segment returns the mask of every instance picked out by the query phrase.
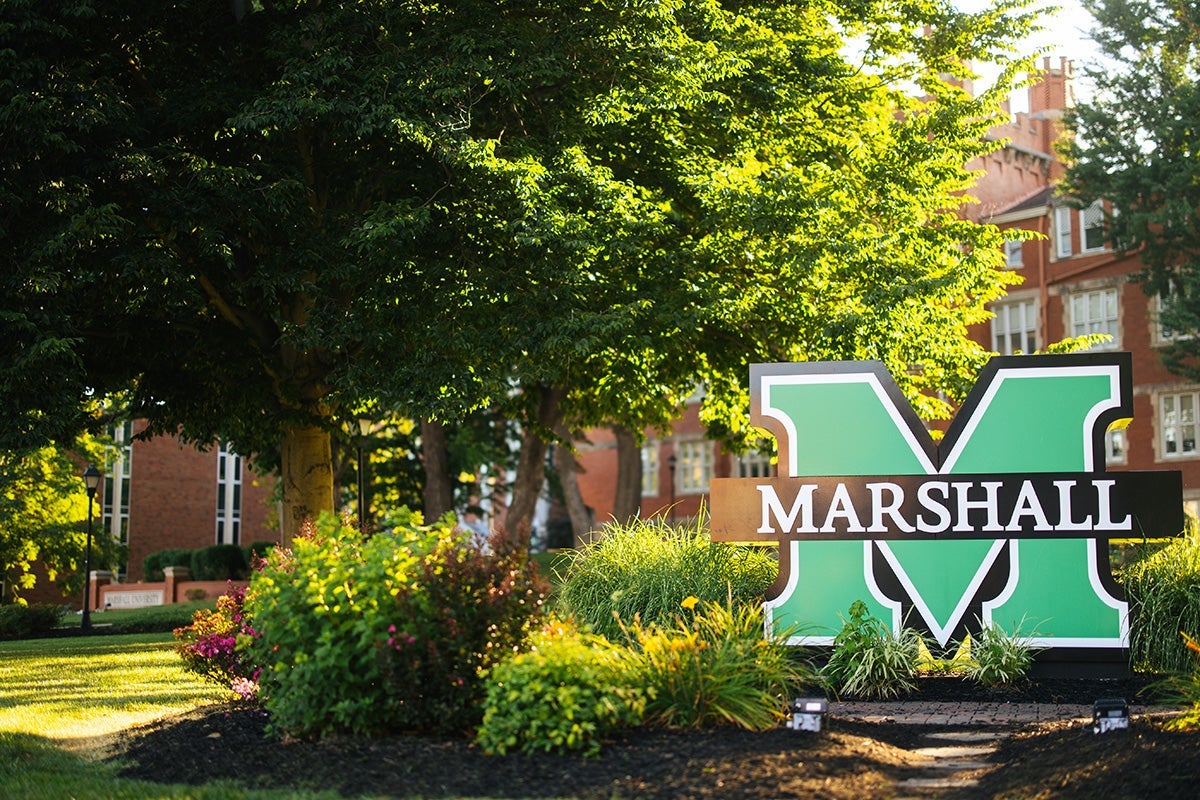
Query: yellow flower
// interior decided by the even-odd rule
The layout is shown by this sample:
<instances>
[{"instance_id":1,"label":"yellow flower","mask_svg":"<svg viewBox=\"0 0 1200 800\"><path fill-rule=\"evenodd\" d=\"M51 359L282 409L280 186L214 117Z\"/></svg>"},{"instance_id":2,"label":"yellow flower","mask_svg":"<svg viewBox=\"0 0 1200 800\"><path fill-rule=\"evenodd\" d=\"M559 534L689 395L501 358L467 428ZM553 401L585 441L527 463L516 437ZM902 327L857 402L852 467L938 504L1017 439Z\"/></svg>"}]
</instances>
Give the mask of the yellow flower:
<instances>
[{"instance_id":1,"label":"yellow flower","mask_svg":"<svg viewBox=\"0 0 1200 800\"><path fill-rule=\"evenodd\" d=\"M695 596L687 596L681 603L682 607L689 610L693 610L699 601L699 599Z\"/></svg>"}]
</instances>

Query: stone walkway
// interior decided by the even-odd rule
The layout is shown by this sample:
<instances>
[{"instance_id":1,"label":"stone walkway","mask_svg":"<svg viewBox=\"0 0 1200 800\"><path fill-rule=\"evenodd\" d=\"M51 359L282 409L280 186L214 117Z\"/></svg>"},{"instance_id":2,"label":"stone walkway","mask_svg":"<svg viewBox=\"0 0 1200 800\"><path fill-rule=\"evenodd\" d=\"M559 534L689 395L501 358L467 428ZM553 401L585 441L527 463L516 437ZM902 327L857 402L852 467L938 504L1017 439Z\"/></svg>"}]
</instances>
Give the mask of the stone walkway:
<instances>
[{"instance_id":1,"label":"stone walkway","mask_svg":"<svg viewBox=\"0 0 1200 800\"><path fill-rule=\"evenodd\" d=\"M828 714L833 718L905 724L988 726L1011 725L1058 720L1091 720L1093 713L1092 705L1033 703L1008 703L892 701L888 702L830 702ZM1131 715L1146 713L1147 707L1133 704L1130 708Z\"/></svg>"}]
</instances>

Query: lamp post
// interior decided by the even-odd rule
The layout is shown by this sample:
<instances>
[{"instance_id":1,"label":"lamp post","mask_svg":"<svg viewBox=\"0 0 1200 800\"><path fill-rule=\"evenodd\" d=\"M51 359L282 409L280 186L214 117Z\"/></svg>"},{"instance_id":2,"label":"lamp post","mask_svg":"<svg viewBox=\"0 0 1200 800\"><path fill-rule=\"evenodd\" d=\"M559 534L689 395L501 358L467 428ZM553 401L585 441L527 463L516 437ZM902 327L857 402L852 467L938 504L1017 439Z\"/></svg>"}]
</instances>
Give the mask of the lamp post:
<instances>
[{"instance_id":1,"label":"lamp post","mask_svg":"<svg viewBox=\"0 0 1200 800\"><path fill-rule=\"evenodd\" d=\"M368 529L368 506L366 496L366 475L365 444L366 438L372 426L372 420L363 418L358 419L359 436L357 442L357 497L359 530L365 534Z\"/></svg>"},{"instance_id":2,"label":"lamp post","mask_svg":"<svg viewBox=\"0 0 1200 800\"><path fill-rule=\"evenodd\" d=\"M102 474L95 468L94 464L89 463L82 476L88 500L87 535L84 569L85 580L81 629L85 632L91 632L90 604L91 576L90 566L93 530L93 511L94 499L102 479Z\"/></svg>"},{"instance_id":3,"label":"lamp post","mask_svg":"<svg viewBox=\"0 0 1200 800\"><path fill-rule=\"evenodd\" d=\"M669 521L673 524L675 517L675 478L677 462L677 456L673 452L667 459L669 474L669 503L668 507Z\"/></svg>"}]
</instances>

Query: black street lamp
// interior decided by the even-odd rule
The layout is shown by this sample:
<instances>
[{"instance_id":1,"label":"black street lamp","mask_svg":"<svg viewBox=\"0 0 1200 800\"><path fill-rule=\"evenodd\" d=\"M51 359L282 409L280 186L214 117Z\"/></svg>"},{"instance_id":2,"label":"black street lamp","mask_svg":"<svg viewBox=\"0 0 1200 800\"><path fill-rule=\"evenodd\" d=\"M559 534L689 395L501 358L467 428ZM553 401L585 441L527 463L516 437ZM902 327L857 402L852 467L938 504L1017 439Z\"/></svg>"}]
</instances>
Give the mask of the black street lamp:
<instances>
[{"instance_id":1,"label":"black street lamp","mask_svg":"<svg viewBox=\"0 0 1200 800\"><path fill-rule=\"evenodd\" d=\"M94 499L102 479L102 474L95 468L94 464L89 463L82 476L88 500L87 537L84 570L85 580L81 629L85 632L91 632L90 604L91 574L90 566L93 530L93 513Z\"/></svg>"},{"instance_id":2,"label":"black street lamp","mask_svg":"<svg viewBox=\"0 0 1200 800\"><path fill-rule=\"evenodd\" d=\"M366 496L366 476L365 443L373 424L371 419L358 418L359 435L357 442L357 496L359 529L365 534L368 530L368 506Z\"/></svg>"},{"instance_id":3,"label":"black street lamp","mask_svg":"<svg viewBox=\"0 0 1200 800\"><path fill-rule=\"evenodd\" d=\"M675 518L675 480L677 461L677 457L673 452L667 460L669 471L669 503L668 507L669 521L673 523Z\"/></svg>"}]
</instances>

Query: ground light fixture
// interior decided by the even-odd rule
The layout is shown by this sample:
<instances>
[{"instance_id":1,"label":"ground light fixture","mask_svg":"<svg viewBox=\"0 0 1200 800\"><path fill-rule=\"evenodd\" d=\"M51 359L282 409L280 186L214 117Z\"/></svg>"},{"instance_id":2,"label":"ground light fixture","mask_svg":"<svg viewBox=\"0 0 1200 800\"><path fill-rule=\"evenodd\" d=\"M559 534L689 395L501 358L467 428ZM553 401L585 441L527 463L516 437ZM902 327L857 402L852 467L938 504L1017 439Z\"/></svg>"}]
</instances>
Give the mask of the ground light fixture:
<instances>
[{"instance_id":1,"label":"ground light fixture","mask_svg":"<svg viewBox=\"0 0 1200 800\"><path fill-rule=\"evenodd\" d=\"M365 533L369 530L368 507L366 496L366 475L365 446L368 436L371 432L374 424L373 420L369 418L357 418L357 426L359 435L357 439L357 503L358 521L360 530Z\"/></svg>"},{"instance_id":2,"label":"ground light fixture","mask_svg":"<svg viewBox=\"0 0 1200 800\"><path fill-rule=\"evenodd\" d=\"M1093 707L1093 730L1095 734L1105 733L1114 730L1125 729L1129 728L1129 711L1127 702L1120 698L1102 698L1095 701Z\"/></svg>"},{"instance_id":3,"label":"ground light fixture","mask_svg":"<svg viewBox=\"0 0 1200 800\"><path fill-rule=\"evenodd\" d=\"M95 468L94 464L89 463L82 476L88 500L87 534L84 567L84 591L82 612L81 631L91 632L90 603L91 575L91 557L93 530L93 509L95 496L102 480L102 473Z\"/></svg>"},{"instance_id":4,"label":"ground light fixture","mask_svg":"<svg viewBox=\"0 0 1200 800\"><path fill-rule=\"evenodd\" d=\"M824 698L796 698L793 702L786 725L790 729L798 731L805 731L820 732L822 724L822 720L828 709L828 701Z\"/></svg>"}]
</instances>

